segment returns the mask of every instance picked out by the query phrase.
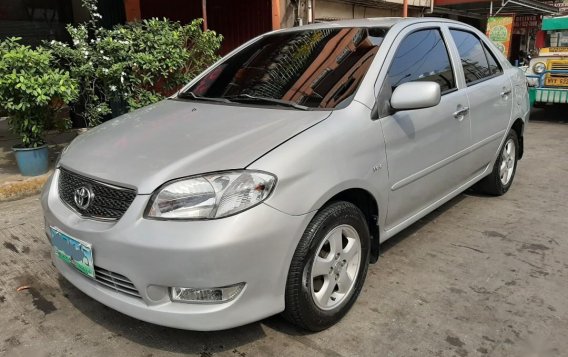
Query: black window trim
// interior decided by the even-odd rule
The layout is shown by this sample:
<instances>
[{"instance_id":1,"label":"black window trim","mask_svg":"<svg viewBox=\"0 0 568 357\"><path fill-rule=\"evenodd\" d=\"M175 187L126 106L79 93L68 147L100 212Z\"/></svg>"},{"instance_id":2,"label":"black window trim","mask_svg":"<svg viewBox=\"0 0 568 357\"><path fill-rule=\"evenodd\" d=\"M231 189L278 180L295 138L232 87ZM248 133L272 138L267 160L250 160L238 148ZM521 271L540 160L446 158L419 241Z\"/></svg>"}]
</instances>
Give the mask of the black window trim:
<instances>
[{"instance_id":1,"label":"black window trim","mask_svg":"<svg viewBox=\"0 0 568 357\"><path fill-rule=\"evenodd\" d=\"M466 88L468 88L475 85L500 76L504 74L504 69L500 62L493 53L490 53L493 58L499 67L500 72L496 73L480 79L467 83L465 76L463 68L463 63L461 63L461 54L460 57L460 64L462 67L462 72L464 76L464 80ZM489 69L489 62L487 56L487 51L490 50L488 45L476 34L467 29L457 27L450 26L448 29L451 35L451 31L454 30L468 33L478 39L482 45L482 50L483 50ZM452 35L452 40L458 51L459 56L459 50Z\"/></svg>"}]
</instances>

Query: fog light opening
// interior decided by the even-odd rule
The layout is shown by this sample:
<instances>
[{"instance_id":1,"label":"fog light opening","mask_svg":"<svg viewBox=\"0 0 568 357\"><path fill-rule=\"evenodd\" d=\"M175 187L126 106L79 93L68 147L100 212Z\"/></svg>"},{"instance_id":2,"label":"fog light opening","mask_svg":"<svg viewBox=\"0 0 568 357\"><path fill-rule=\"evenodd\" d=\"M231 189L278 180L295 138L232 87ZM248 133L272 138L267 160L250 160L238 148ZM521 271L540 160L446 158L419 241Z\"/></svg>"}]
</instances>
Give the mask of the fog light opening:
<instances>
[{"instance_id":1,"label":"fog light opening","mask_svg":"<svg viewBox=\"0 0 568 357\"><path fill-rule=\"evenodd\" d=\"M223 287L209 288L195 288L173 287L170 288L170 293L172 301L176 302L193 303L222 303L230 301L237 297L242 291L246 283L242 282L237 284Z\"/></svg>"}]
</instances>

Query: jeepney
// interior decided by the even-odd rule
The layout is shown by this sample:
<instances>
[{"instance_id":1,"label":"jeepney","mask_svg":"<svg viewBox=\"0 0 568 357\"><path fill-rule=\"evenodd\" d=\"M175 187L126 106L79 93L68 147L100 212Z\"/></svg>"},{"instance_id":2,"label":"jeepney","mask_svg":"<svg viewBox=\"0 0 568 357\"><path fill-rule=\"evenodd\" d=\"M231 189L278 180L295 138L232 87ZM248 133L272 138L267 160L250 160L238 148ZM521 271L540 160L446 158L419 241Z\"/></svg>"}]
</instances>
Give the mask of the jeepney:
<instances>
[{"instance_id":1,"label":"jeepney","mask_svg":"<svg viewBox=\"0 0 568 357\"><path fill-rule=\"evenodd\" d=\"M526 71L527 79L529 86L529 96L531 101L531 105L538 106L543 106L549 103L553 103L568 104L568 16L563 17L549 18L543 19L542 26L542 30L546 32L546 42L547 47L541 49L536 57L532 58Z\"/></svg>"}]
</instances>

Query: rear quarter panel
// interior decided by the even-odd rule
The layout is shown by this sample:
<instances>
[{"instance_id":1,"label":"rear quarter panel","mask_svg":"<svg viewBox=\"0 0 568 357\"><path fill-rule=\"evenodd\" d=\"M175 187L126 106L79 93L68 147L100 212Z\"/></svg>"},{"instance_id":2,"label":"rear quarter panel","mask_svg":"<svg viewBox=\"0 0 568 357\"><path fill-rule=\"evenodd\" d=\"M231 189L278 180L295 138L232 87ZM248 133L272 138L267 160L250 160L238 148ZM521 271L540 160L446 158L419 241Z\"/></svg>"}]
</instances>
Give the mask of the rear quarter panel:
<instances>
[{"instance_id":1,"label":"rear quarter panel","mask_svg":"<svg viewBox=\"0 0 568 357\"><path fill-rule=\"evenodd\" d=\"M510 125L512 125L516 119L523 119L525 122L528 121L529 116L530 106L527 83L527 79L524 73L520 68L513 67L507 70L511 79L513 90L513 104L511 121Z\"/></svg>"}]
</instances>

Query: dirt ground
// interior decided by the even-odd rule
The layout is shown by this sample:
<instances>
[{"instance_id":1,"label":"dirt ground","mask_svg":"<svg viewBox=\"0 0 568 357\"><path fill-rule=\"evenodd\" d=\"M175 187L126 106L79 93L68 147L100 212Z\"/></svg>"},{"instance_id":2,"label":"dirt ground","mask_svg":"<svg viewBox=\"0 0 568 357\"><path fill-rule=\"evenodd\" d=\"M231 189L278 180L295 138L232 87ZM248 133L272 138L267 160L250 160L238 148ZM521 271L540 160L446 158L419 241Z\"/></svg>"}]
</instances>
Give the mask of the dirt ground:
<instances>
[{"instance_id":1,"label":"dirt ground","mask_svg":"<svg viewBox=\"0 0 568 357\"><path fill-rule=\"evenodd\" d=\"M147 356L194 355L203 357L218 356L516 356L566 356L568 349L568 129L566 108L535 112L525 134L525 157L520 162L514 184L505 196L497 198L464 193L383 245L379 263L370 267L364 290L358 301L341 323L325 331L311 335L296 329L277 316L232 330L208 333L170 329L142 322L116 312L89 298L60 277L49 261L49 246L43 232L43 219L37 196L0 204L0 356ZM31 287L18 293L17 288L24 285Z\"/></svg>"}]
</instances>

